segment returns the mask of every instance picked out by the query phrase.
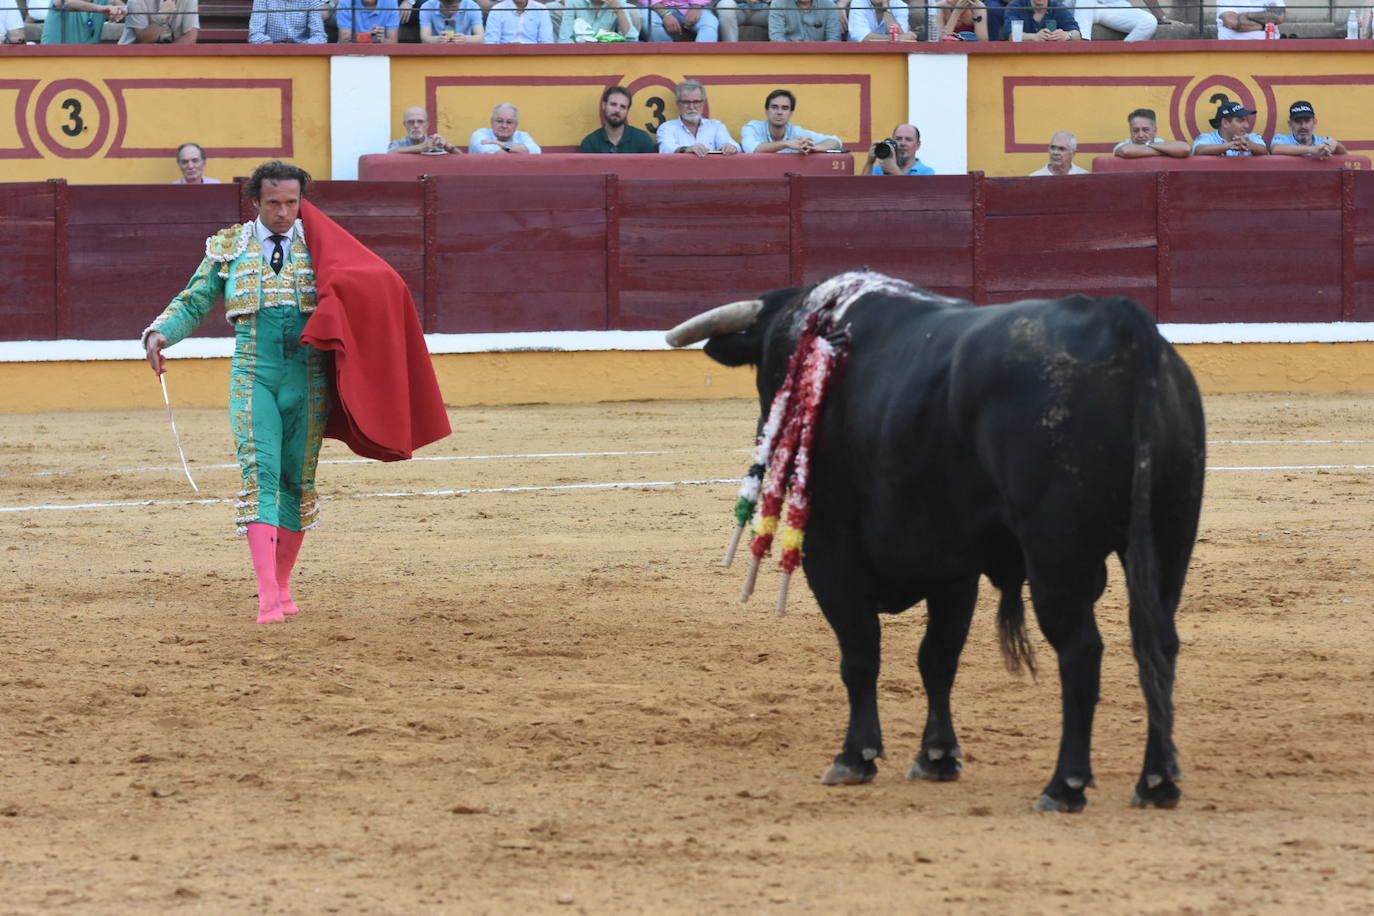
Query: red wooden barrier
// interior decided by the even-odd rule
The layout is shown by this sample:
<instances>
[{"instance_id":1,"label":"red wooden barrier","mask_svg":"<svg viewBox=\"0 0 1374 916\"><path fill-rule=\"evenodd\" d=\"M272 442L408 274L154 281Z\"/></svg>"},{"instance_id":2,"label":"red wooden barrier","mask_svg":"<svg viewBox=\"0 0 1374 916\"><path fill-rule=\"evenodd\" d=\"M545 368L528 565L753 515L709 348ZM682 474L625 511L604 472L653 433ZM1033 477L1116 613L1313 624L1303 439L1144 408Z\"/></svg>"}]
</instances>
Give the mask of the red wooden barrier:
<instances>
[{"instance_id":1,"label":"red wooden barrier","mask_svg":"<svg viewBox=\"0 0 1374 916\"><path fill-rule=\"evenodd\" d=\"M316 202L395 266L411 287L426 331L447 332L666 328L703 307L865 266L980 303L1081 292L1131 296L1168 322L1374 320L1374 174L1345 170L1265 171L1262 181L1230 181L1208 171L1155 171L1052 179L967 176L868 179L803 176L718 181L625 179L614 175L432 176L417 182L319 182L311 193ZM241 218L237 186L73 186L51 183L0 185L0 239L10 257L0 288L0 339L133 339L190 277L208 234ZM228 329L212 318L200 333L221 337Z\"/></svg>"}]
</instances>

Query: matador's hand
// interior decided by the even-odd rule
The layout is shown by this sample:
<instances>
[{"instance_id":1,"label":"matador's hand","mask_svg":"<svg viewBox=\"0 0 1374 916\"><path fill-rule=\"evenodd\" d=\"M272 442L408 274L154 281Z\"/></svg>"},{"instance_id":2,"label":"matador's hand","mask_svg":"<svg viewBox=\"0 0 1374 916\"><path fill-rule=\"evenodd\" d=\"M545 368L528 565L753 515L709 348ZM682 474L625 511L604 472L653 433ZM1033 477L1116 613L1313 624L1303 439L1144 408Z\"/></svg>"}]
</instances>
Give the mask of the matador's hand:
<instances>
[{"instance_id":1,"label":"matador's hand","mask_svg":"<svg viewBox=\"0 0 1374 916\"><path fill-rule=\"evenodd\" d=\"M145 350L147 358L155 374L160 375L165 371L165 360L161 352L167 343L165 336L159 332L154 331L147 335L145 342Z\"/></svg>"}]
</instances>

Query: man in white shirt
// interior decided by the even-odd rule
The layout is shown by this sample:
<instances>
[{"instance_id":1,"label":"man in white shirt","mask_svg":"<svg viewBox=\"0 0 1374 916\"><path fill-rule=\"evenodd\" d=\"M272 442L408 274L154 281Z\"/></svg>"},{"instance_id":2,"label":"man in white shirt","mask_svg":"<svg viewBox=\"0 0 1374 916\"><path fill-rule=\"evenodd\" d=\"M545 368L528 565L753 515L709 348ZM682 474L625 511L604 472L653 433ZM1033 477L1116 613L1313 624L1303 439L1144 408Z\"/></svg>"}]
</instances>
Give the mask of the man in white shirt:
<instances>
[{"instance_id":1,"label":"man in white shirt","mask_svg":"<svg viewBox=\"0 0 1374 916\"><path fill-rule=\"evenodd\" d=\"M1087 170L1073 163L1078 141L1073 133L1066 131L1059 131L1054 134L1048 147L1049 159L1047 165L1031 173L1030 176L1054 176L1088 174Z\"/></svg>"},{"instance_id":2,"label":"man in white shirt","mask_svg":"<svg viewBox=\"0 0 1374 916\"><path fill-rule=\"evenodd\" d=\"M679 118L668 121L659 126L656 133L659 153L685 153L704 157L711 153L734 154L741 151L726 127L721 121L703 117L707 96L705 86L697 80L686 80L676 86L675 97L679 111Z\"/></svg>"},{"instance_id":3,"label":"man in white shirt","mask_svg":"<svg viewBox=\"0 0 1374 916\"><path fill-rule=\"evenodd\" d=\"M508 103L501 103L493 109L490 128L480 128L471 135L468 153L477 154L496 154L501 153L526 154L541 154L541 148L528 133L518 130L519 114L517 107Z\"/></svg>"},{"instance_id":4,"label":"man in white shirt","mask_svg":"<svg viewBox=\"0 0 1374 916\"><path fill-rule=\"evenodd\" d=\"M1130 42L1147 40L1153 37L1159 25L1170 21L1160 7L1158 0L1143 0L1148 10L1134 6L1129 0L1078 0L1071 5L1083 39L1090 41L1094 22L1100 23L1108 28L1125 33L1124 40Z\"/></svg>"},{"instance_id":5,"label":"man in white shirt","mask_svg":"<svg viewBox=\"0 0 1374 916\"><path fill-rule=\"evenodd\" d=\"M920 38L909 28L909 10L904 0L853 0L848 9L848 41L892 41L892 30L896 28L896 41L916 41Z\"/></svg>"},{"instance_id":6,"label":"man in white shirt","mask_svg":"<svg viewBox=\"0 0 1374 916\"><path fill-rule=\"evenodd\" d=\"M1265 0L1256 4L1218 6L1216 19L1218 39L1241 40L1265 40L1265 26L1270 23L1281 24L1286 21L1284 0Z\"/></svg>"},{"instance_id":7,"label":"man in white shirt","mask_svg":"<svg viewBox=\"0 0 1374 916\"><path fill-rule=\"evenodd\" d=\"M1157 135L1157 116L1153 109L1142 108L1132 111L1128 116L1128 124L1130 131L1130 138L1119 143L1113 149L1113 155L1127 159L1156 157L1161 156L1179 158L1187 158L1191 153L1191 145L1182 141L1169 141Z\"/></svg>"}]
</instances>

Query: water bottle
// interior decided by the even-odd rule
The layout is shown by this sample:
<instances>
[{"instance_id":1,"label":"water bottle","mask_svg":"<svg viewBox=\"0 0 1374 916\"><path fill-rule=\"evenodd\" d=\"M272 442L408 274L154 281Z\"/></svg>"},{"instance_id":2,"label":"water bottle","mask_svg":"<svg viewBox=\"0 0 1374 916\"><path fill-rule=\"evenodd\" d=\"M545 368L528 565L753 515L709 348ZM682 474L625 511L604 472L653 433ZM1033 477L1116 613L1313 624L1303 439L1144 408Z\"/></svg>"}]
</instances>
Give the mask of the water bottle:
<instances>
[{"instance_id":1,"label":"water bottle","mask_svg":"<svg viewBox=\"0 0 1374 916\"><path fill-rule=\"evenodd\" d=\"M938 5L934 3L927 4L927 41L937 42L942 39L940 24L940 9Z\"/></svg>"},{"instance_id":2,"label":"water bottle","mask_svg":"<svg viewBox=\"0 0 1374 916\"><path fill-rule=\"evenodd\" d=\"M1359 22L1355 10L1351 10L1348 15L1346 26L1346 39L1359 39Z\"/></svg>"}]
</instances>

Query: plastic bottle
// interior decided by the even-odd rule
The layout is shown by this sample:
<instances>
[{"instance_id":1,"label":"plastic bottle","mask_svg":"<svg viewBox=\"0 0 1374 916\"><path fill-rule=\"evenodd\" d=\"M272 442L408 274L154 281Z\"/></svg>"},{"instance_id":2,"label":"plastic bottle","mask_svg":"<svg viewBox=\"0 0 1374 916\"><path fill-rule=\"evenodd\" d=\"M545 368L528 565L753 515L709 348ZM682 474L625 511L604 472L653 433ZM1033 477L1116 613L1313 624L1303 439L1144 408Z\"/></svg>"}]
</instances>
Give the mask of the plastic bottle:
<instances>
[{"instance_id":1,"label":"plastic bottle","mask_svg":"<svg viewBox=\"0 0 1374 916\"><path fill-rule=\"evenodd\" d=\"M1359 39L1359 23L1356 11L1352 9L1349 12L1346 25L1346 39Z\"/></svg>"},{"instance_id":2,"label":"plastic bottle","mask_svg":"<svg viewBox=\"0 0 1374 916\"><path fill-rule=\"evenodd\" d=\"M927 41L937 42L942 40L940 24L940 9L938 5L934 3L930 3L927 7Z\"/></svg>"}]
</instances>

